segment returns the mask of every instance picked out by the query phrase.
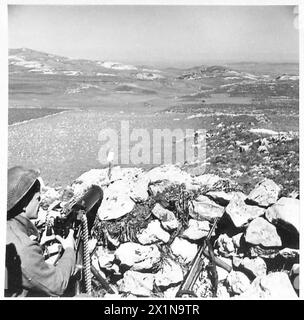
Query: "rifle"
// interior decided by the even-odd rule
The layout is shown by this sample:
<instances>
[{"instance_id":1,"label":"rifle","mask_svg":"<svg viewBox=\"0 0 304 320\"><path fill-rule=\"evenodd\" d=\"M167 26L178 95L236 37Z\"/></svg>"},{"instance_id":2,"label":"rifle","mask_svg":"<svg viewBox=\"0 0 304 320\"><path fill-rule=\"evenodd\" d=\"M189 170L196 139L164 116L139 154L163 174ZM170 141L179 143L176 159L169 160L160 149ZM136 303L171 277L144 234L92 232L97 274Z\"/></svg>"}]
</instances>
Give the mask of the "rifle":
<instances>
[{"instance_id":1,"label":"rifle","mask_svg":"<svg viewBox=\"0 0 304 320\"><path fill-rule=\"evenodd\" d=\"M216 266L223 268L229 272L233 269L229 265L222 261L218 258L214 256L213 248L210 242L211 237L217 225L219 218L216 218L204 241L202 245L199 249L193 261L190 269L188 273L180 287L180 288L176 294L176 297L181 297L184 295L188 295L193 297L197 297L193 290L193 287L199 275L202 270L204 263L204 257L209 258L211 262L210 265L211 273L214 279L214 284L217 288L217 277ZM217 293L215 288L214 295Z\"/></svg>"},{"instance_id":2,"label":"rifle","mask_svg":"<svg viewBox=\"0 0 304 320\"><path fill-rule=\"evenodd\" d=\"M52 208L53 212L59 210L58 214L48 219L46 224L47 228L47 235L53 233L65 237L67 236L71 227L74 231L74 235L76 246L76 269L78 268L77 272L70 279L68 287L64 295L67 296L71 296L78 295L82 293L91 294L92 290L91 283L91 262L88 244L89 235L94 224L97 212L103 198L103 193L101 188L96 185L92 185L80 198L73 197L62 209L59 202ZM60 256L58 254L57 261Z\"/></svg>"}]
</instances>

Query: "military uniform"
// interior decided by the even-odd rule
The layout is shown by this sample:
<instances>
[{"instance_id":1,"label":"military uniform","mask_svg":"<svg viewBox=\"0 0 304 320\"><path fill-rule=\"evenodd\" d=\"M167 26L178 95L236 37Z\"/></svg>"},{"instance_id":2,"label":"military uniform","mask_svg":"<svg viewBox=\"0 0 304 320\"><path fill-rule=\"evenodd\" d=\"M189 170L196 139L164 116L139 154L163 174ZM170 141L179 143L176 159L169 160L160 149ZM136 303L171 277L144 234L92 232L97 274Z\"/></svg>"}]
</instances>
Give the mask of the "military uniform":
<instances>
[{"instance_id":1,"label":"military uniform","mask_svg":"<svg viewBox=\"0 0 304 320\"><path fill-rule=\"evenodd\" d=\"M76 259L76 255L75 250L71 247L67 247L58 262L56 266L46 263L43 255L43 251L38 241L38 231L30 220L30 216L21 213L22 209L12 211L19 204L23 206L22 200L34 185L39 178L39 171L35 170L30 170L20 166L16 166L8 170L7 216L6 253L6 271L5 296L59 296L63 294L68 285L70 277L73 273Z\"/></svg>"},{"instance_id":2,"label":"military uniform","mask_svg":"<svg viewBox=\"0 0 304 320\"><path fill-rule=\"evenodd\" d=\"M38 238L38 231L31 221L22 215L19 215L7 221L7 247L11 244L15 245L16 253L20 258L21 266L20 264L21 278L21 290L16 290L11 294L14 296L39 296L43 295L50 296L59 296L63 294L68 284L69 279L73 272L76 257L75 252L72 248L67 248L58 262L56 266L50 265L45 262L42 249L37 240L31 240L31 238Z\"/></svg>"}]
</instances>

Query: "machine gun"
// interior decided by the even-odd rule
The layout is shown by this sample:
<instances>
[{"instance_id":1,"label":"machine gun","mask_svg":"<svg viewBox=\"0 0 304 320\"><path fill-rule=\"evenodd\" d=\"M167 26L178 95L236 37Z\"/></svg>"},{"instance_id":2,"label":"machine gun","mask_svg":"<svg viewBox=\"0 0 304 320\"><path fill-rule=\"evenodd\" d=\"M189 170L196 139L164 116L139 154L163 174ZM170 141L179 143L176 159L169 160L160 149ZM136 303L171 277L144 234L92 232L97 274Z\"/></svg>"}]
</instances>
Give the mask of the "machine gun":
<instances>
[{"instance_id":1,"label":"machine gun","mask_svg":"<svg viewBox=\"0 0 304 320\"><path fill-rule=\"evenodd\" d=\"M72 296L85 293L90 295L92 290L91 283L91 260L88 246L89 234L94 224L97 212L103 198L103 193L101 188L96 185L92 185L80 198L74 197L61 208L59 201L52 209L52 214L47 218L46 227L46 235L55 234L65 238L68 234L70 229L74 229L74 235L76 246L76 266L79 270L71 277L65 296ZM51 255L51 253L46 250L46 255ZM58 255L55 264L60 255Z\"/></svg>"},{"instance_id":2,"label":"machine gun","mask_svg":"<svg viewBox=\"0 0 304 320\"><path fill-rule=\"evenodd\" d=\"M197 297L193 290L193 287L204 265L204 257L210 258L210 263L209 265L211 274L213 278L213 284L215 288L214 295L216 294L217 282L217 277L216 266L223 268L229 272L233 269L230 266L216 257L214 255L213 249L211 244L210 239L216 227L219 218L216 218L209 232L202 245L199 249L193 261L190 269L180 288L176 294L176 297L181 297L184 295L192 296L193 297Z\"/></svg>"}]
</instances>

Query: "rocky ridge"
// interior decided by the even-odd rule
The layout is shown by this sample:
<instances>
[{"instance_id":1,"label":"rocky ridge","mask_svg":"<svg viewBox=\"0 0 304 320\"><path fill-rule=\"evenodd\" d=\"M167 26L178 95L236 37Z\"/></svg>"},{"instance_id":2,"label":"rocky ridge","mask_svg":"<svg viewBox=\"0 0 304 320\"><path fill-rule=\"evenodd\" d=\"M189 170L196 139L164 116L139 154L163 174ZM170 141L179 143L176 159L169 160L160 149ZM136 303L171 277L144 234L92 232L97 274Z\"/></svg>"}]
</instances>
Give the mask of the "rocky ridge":
<instances>
[{"instance_id":1,"label":"rocky ridge","mask_svg":"<svg viewBox=\"0 0 304 320\"><path fill-rule=\"evenodd\" d=\"M107 169L93 169L80 176L68 187L57 189L44 186L42 201L38 221L44 221L48 208L56 201L66 201L73 196L80 195L92 185L98 185L103 188L104 196L90 239L90 247L94 264L113 287L118 297L137 297L174 298L215 218L220 219L211 240L216 256L232 267L231 273L217 266L218 281L216 298L231 298L279 298L290 299L297 298L298 288L294 272L299 262L299 199L285 197L281 197L282 188L269 179L261 178L256 187L247 194L240 192L234 182L213 174L190 175L185 168L174 165L163 165L148 171L136 168L112 168L110 180ZM207 267L209 259L205 257L203 269L196 282L193 289L198 297L212 297L214 290L212 278ZM103 297L112 297L102 288L94 286L94 296Z\"/></svg>"}]
</instances>

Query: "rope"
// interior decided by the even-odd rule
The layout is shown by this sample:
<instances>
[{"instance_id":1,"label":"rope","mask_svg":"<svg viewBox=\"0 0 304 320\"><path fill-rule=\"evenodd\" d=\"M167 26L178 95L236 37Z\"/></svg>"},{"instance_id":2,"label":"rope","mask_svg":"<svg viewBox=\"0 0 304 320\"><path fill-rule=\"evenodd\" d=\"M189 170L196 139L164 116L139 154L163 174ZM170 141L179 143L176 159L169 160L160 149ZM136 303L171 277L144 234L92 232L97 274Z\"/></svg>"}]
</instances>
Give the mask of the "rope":
<instances>
[{"instance_id":1,"label":"rope","mask_svg":"<svg viewBox=\"0 0 304 320\"><path fill-rule=\"evenodd\" d=\"M87 219L86 215L82 215L82 226L83 252L83 257L84 273L85 285L86 293L90 295L91 295L92 291L91 278L91 264L88 243L89 234L88 229Z\"/></svg>"}]
</instances>

